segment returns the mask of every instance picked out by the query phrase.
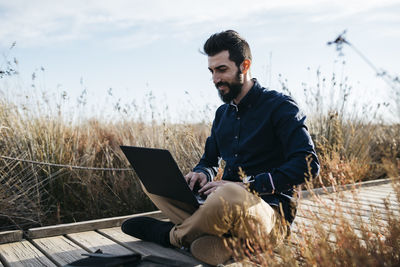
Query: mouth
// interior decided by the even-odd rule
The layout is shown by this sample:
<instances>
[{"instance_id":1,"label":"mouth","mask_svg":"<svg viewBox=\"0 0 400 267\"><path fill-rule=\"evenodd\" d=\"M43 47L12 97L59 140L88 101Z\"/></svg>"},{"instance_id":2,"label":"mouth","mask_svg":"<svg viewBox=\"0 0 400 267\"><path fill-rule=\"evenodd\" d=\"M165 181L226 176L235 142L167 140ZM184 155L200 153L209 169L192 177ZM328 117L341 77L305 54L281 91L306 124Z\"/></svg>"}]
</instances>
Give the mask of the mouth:
<instances>
[{"instance_id":1,"label":"mouth","mask_svg":"<svg viewBox=\"0 0 400 267\"><path fill-rule=\"evenodd\" d=\"M219 89L217 90L223 91L227 89L227 86L225 85L221 85L217 87Z\"/></svg>"},{"instance_id":2,"label":"mouth","mask_svg":"<svg viewBox=\"0 0 400 267\"><path fill-rule=\"evenodd\" d=\"M216 83L216 87L219 91L224 92L224 91L229 89L228 85L222 82L221 82L217 84Z\"/></svg>"}]
</instances>

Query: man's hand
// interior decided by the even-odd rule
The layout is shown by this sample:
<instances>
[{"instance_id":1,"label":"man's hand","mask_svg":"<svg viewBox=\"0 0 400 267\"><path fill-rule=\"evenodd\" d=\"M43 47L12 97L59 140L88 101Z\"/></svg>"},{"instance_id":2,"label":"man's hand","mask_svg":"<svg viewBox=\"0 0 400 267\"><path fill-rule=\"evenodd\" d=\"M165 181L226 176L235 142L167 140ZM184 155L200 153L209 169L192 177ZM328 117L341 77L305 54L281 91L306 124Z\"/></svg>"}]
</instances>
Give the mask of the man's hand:
<instances>
[{"instance_id":1,"label":"man's hand","mask_svg":"<svg viewBox=\"0 0 400 267\"><path fill-rule=\"evenodd\" d=\"M248 187L241 182L235 182L223 180L218 180L220 181L215 181L207 183L206 185L201 188L198 192L201 194L207 195L207 196L213 192L219 187L227 183L235 183L241 186L246 189Z\"/></svg>"},{"instance_id":2,"label":"man's hand","mask_svg":"<svg viewBox=\"0 0 400 267\"><path fill-rule=\"evenodd\" d=\"M207 183L205 186L201 187L201 188L198 192L201 194L207 195L207 196L217 189L218 187L222 185L230 182L231 181L220 180L219 181L215 181Z\"/></svg>"},{"instance_id":3,"label":"man's hand","mask_svg":"<svg viewBox=\"0 0 400 267\"><path fill-rule=\"evenodd\" d=\"M208 181L207 182L207 177L204 173L200 172L189 172L185 177L186 181L192 191L196 183L199 183L200 188L202 188Z\"/></svg>"}]
</instances>

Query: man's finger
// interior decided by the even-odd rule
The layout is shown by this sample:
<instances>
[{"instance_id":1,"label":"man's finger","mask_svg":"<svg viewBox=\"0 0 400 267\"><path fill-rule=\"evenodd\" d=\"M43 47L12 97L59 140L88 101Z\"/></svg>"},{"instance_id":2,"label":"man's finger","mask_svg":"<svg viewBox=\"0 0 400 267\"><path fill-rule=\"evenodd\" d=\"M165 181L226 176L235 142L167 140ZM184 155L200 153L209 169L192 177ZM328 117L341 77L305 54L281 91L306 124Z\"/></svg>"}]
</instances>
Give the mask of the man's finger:
<instances>
[{"instance_id":1,"label":"man's finger","mask_svg":"<svg viewBox=\"0 0 400 267\"><path fill-rule=\"evenodd\" d=\"M207 179L202 179L200 183L200 187L206 186L204 185L208 182Z\"/></svg>"},{"instance_id":2,"label":"man's finger","mask_svg":"<svg viewBox=\"0 0 400 267\"><path fill-rule=\"evenodd\" d=\"M187 183L188 183L193 175L193 172L189 172L189 173L184 176L186 177L184 177Z\"/></svg>"},{"instance_id":3,"label":"man's finger","mask_svg":"<svg viewBox=\"0 0 400 267\"><path fill-rule=\"evenodd\" d=\"M194 186L198 179L199 178L198 175L194 174L196 175L193 175L189 181L190 181L189 186L193 191Z\"/></svg>"},{"instance_id":4,"label":"man's finger","mask_svg":"<svg viewBox=\"0 0 400 267\"><path fill-rule=\"evenodd\" d=\"M214 183L215 182L210 182L208 183L207 183L202 187L201 188L199 191L199 193L203 193L211 188L215 186Z\"/></svg>"},{"instance_id":5,"label":"man's finger","mask_svg":"<svg viewBox=\"0 0 400 267\"><path fill-rule=\"evenodd\" d=\"M207 183L207 184L201 187L198 192L201 193L202 193L206 190L208 189L209 185L209 183Z\"/></svg>"},{"instance_id":6,"label":"man's finger","mask_svg":"<svg viewBox=\"0 0 400 267\"><path fill-rule=\"evenodd\" d=\"M211 187L211 188L204 192L203 194L207 195L207 196L213 192L218 188L216 187Z\"/></svg>"}]
</instances>

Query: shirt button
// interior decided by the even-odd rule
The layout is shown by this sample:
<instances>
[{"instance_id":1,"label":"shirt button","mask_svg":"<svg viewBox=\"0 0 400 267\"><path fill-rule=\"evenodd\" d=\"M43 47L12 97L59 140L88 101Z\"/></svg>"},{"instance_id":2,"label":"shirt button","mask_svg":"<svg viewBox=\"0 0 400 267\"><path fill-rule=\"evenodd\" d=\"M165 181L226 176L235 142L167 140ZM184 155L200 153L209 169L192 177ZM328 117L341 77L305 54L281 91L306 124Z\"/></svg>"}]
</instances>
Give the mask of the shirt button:
<instances>
[{"instance_id":1,"label":"shirt button","mask_svg":"<svg viewBox=\"0 0 400 267\"><path fill-rule=\"evenodd\" d=\"M238 136L233 137L236 139L238 139Z\"/></svg>"},{"instance_id":2,"label":"shirt button","mask_svg":"<svg viewBox=\"0 0 400 267\"><path fill-rule=\"evenodd\" d=\"M239 155L237 154L233 155L236 157Z\"/></svg>"},{"instance_id":3,"label":"shirt button","mask_svg":"<svg viewBox=\"0 0 400 267\"><path fill-rule=\"evenodd\" d=\"M237 117L237 120L240 120L240 117Z\"/></svg>"}]
</instances>

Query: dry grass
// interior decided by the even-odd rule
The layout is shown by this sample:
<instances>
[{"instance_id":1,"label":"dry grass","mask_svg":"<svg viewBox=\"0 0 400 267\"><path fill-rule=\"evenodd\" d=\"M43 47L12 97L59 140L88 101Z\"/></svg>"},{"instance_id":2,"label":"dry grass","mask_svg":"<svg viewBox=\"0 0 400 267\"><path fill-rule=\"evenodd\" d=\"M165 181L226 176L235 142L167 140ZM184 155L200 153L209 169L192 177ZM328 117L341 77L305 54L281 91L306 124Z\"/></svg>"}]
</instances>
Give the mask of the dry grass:
<instances>
[{"instance_id":1,"label":"dry grass","mask_svg":"<svg viewBox=\"0 0 400 267\"><path fill-rule=\"evenodd\" d=\"M379 123L375 116L376 110L366 107L362 112L373 116L358 117L350 113L358 107L349 106L348 98L352 89L343 82L338 82L334 74L331 79L323 78L318 70L316 86L305 86L305 101L309 116L308 126L316 146L321 165L321 171L318 178L307 181L306 187L311 193L313 188L331 186L337 191L336 198L328 200L312 194L310 201L312 210L299 211L298 218L301 222L295 224L291 236L282 244L277 246L266 236L252 236L256 231L247 228L249 239L234 239L230 244L236 258L246 265L267 266L400 266L400 222L399 218L400 186L398 182L393 184L397 205L386 200L384 209L365 208L356 200L352 202L352 212L348 211L340 197L349 196L350 191L340 192L340 185L386 177L398 177L400 168L400 125ZM41 99L27 98L27 103L18 104L0 94L0 155L49 163L106 168L125 168L130 166L119 149L120 144L164 148L170 150L183 172L188 172L199 160L203 152L205 142L210 130L210 123L176 123L145 121L147 112L151 118L157 117L157 112L153 108L154 96L150 94L147 102L151 109L130 105L124 105L118 100L114 106L119 115L118 119L106 119L102 117L83 119L73 114L63 112L66 98L64 94L52 104L44 92ZM135 173L131 171L84 170L28 163L0 158L0 230L19 228L25 229L33 226L54 224L136 213L154 209L153 205L141 190ZM16 74L14 63L8 65L0 78ZM78 101L78 108L84 110L86 101L84 91ZM323 91L332 92L329 103ZM283 82L281 89L290 93Z\"/></svg>"},{"instance_id":2,"label":"dry grass","mask_svg":"<svg viewBox=\"0 0 400 267\"><path fill-rule=\"evenodd\" d=\"M39 100L27 95L26 103L18 104L1 94L5 87L0 89L0 155L30 160L71 165L110 168L125 168L130 166L119 149L120 144L165 148L170 150L184 174L200 160L210 128L210 123L184 123L180 124L145 122L146 112L153 120L157 115L154 107L154 96L150 93L146 102L150 109L131 105L123 105L119 100L113 105L121 116L116 120L101 118L81 119L72 114L62 112L67 97L64 92L60 98L50 101L44 92ZM237 240L230 244L237 258L247 265L266 266L400 266L400 222L398 214L399 208L386 201L384 210L369 209L367 219L359 202L353 202L353 213L346 211L339 196L330 202L314 194L310 199L317 204L312 211L305 211L297 216L303 222L296 224L290 237L280 247L268 241L269 237L252 236L250 245L243 240ZM96 171L40 165L0 158L0 230L19 228L24 229L35 226L130 214L154 209L153 205L139 187L134 171ZM348 102L352 87L346 84L347 77L324 78L318 70L316 86L304 85L304 98L309 117L308 126L316 146L321 165L320 177L307 182L307 189L330 186L339 189L338 185L386 177L398 177L400 168L400 124L385 125L376 119L377 109L369 107L362 107L362 118L351 113L358 108ZM389 77L393 82L393 115L398 119L400 114L399 77ZM7 62L0 71L0 80L17 75L18 64L16 59ZM400 204L400 183L393 183L396 200ZM86 91L78 99L79 108L84 110ZM281 82L282 90L290 94L285 82ZM350 192L337 192L338 196L348 195ZM255 232L248 228L249 236ZM323 96L323 92L329 92L329 96ZM131 117L126 114L138 114ZM50 102L56 102L52 107Z\"/></svg>"},{"instance_id":3,"label":"dry grass","mask_svg":"<svg viewBox=\"0 0 400 267\"><path fill-rule=\"evenodd\" d=\"M105 122L94 119L74 123L67 120L59 114L52 115L47 113L31 115L32 113L3 100L0 106L1 138L0 136L1 155L42 162L59 163L70 165L109 168L130 167L119 148L120 144L165 148L171 151L184 172L190 170L200 158L203 145L208 134L209 126L202 124L146 124L142 122L130 121ZM3 225L17 225L21 227L74 221L127 214L150 210L155 208L142 192L133 171L104 171L82 170L46 166L3 159L0 159L1 186L0 191L0 219Z\"/></svg>"},{"instance_id":4,"label":"dry grass","mask_svg":"<svg viewBox=\"0 0 400 267\"><path fill-rule=\"evenodd\" d=\"M316 194L314 190L316 182L311 180L305 182L305 188L309 194L307 198L300 197L297 215L289 236L283 231L284 236L279 236L279 228L273 228L274 233L268 235L258 230L257 223L250 224L250 227L243 228L242 236L247 236L247 239L233 237L227 245L232 250L236 263L231 266L384 266L400 266L400 182L398 178L392 179L391 184L393 192L384 199L372 192L370 197L380 199L371 204L367 204L366 199L370 196L360 194L360 190L369 195L368 186L365 190L353 185L350 190L340 186L331 176L332 193L327 194ZM386 170L387 175L394 177L400 177L400 161L392 161L387 158L383 158L382 168ZM328 193L328 188L323 184L322 179L318 179L324 193ZM284 239L283 243L276 242L277 236ZM286 224L283 218L280 225Z\"/></svg>"},{"instance_id":5,"label":"dry grass","mask_svg":"<svg viewBox=\"0 0 400 267\"><path fill-rule=\"evenodd\" d=\"M211 124L201 123L164 123L145 122L139 118L131 119L121 114L120 119L93 118L85 120L74 120L60 112L61 108L52 109L44 95L36 107L15 104L4 97L0 100L0 144L2 148L1 155L44 162L83 166L113 168L130 167L119 149L119 144L166 148L170 150L184 173L190 170L200 159ZM134 213L154 208L139 188L135 174L130 171L93 171L54 167L18 162L2 159L0 163L1 182L0 219L3 225L17 225L21 227L74 221ZM321 176L312 182L314 187L329 186L379 178L387 176L388 163L396 162L400 155L400 125L385 125L347 118L338 112L331 112L326 115L313 116L309 122L309 128L315 142L321 163ZM130 110L139 114L140 110Z\"/></svg>"},{"instance_id":6,"label":"dry grass","mask_svg":"<svg viewBox=\"0 0 400 267\"><path fill-rule=\"evenodd\" d=\"M280 246L271 241L270 236L261 235L255 236L256 231L249 229L247 234L253 246L249 246L247 241L240 239L229 243L230 248L234 251L234 258L245 266L400 266L400 220L398 207L388 199L384 201L385 207L380 209L369 208L358 200L357 190L352 191L340 191L331 198L314 195L306 201L315 203L314 209L300 210L291 234ZM392 184L395 193L394 197L400 204L400 183L397 179ZM349 195L356 199L351 208L343 204L348 201ZM308 208L311 204L305 204Z\"/></svg>"},{"instance_id":7,"label":"dry grass","mask_svg":"<svg viewBox=\"0 0 400 267\"><path fill-rule=\"evenodd\" d=\"M203 151L203 147L210 130L210 124L193 124L147 123L135 120L110 121L91 119L76 123L63 118L60 114L38 113L32 114L4 100L0 106L1 138L2 155L39 161L81 166L119 168L130 167L119 149L120 144L167 148L171 151L183 172L189 171L198 161ZM134 172L80 170L45 166L2 159L0 163L1 184L0 193L0 219L4 229L14 227L27 228L33 226L128 214L150 210L155 208L139 188ZM249 247L240 240L231 245L237 258L249 265L272 266L393 266L399 265L400 237L399 218L390 205L387 205L384 212L373 211L367 223L361 213L349 216L339 204L329 208L316 208L315 212L303 213L303 223L298 224L285 244L278 247L270 243L258 242L269 239L256 237L252 241L252 250L260 252L254 255L245 249ZM308 182L308 188L337 185L389 176L394 177L399 175L399 126L357 122L342 119L335 114L310 121L310 130L316 143L322 169L319 178ZM394 184L399 202L399 184ZM322 202L318 197L314 196L315 202Z\"/></svg>"}]
</instances>

